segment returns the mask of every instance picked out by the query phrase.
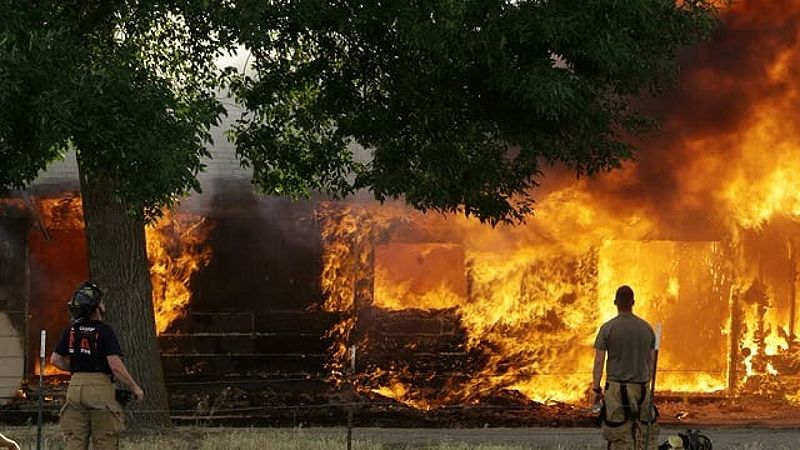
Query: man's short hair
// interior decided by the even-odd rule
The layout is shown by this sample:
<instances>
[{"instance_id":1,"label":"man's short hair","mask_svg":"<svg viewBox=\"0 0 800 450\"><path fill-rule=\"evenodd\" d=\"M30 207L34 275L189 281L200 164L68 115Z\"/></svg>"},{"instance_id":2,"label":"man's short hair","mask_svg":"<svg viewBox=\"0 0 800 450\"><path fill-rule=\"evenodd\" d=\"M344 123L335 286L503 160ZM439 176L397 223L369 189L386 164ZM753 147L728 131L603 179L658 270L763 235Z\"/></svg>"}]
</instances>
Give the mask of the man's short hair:
<instances>
[{"instance_id":1,"label":"man's short hair","mask_svg":"<svg viewBox=\"0 0 800 450\"><path fill-rule=\"evenodd\" d=\"M617 290L615 296L614 304L622 308L630 308L634 303L634 293L631 287L625 285L621 285Z\"/></svg>"}]
</instances>

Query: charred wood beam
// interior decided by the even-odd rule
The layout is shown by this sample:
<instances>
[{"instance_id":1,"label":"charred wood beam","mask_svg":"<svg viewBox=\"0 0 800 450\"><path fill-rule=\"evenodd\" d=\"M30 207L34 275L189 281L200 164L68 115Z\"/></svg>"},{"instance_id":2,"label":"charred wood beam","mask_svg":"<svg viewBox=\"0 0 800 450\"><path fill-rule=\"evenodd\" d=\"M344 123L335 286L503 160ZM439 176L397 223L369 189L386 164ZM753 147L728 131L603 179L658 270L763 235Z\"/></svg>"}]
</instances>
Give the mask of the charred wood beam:
<instances>
[{"instance_id":1,"label":"charred wood beam","mask_svg":"<svg viewBox=\"0 0 800 450\"><path fill-rule=\"evenodd\" d=\"M241 333L276 332L314 333L325 334L340 318L342 313L323 311L286 310L264 310L241 312L213 311L204 312L198 311L189 312L175 327L178 332L191 334L204 333Z\"/></svg>"},{"instance_id":2,"label":"charred wood beam","mask_svg":"<svg viewBox=\"0 0 800 450\"><path fill-rule=\"evenodd\" d=\"M196 354L168 354L162 355L162 359L166 376L171 378L181 374L186 375L215 374L219 375L242 374L312 373L322 374L327 355L323 354L273 354L267 353L235 354Z\"/></svg>"},{"instance_id":3,"label":"charred wood beam","mask_svg":"<svg viewBox=\"0 0 800 450\"><path fill-rule=\"evenodd\" d=\"M330 341L319 334L296 334L258 332L254 333L208 333L159 335L159 343L162 353L201 353L222 354L227 352L244 353L256 353L268 349L270 353L285 354L302 354L315 353L324 354L330 345Z\"/></svg>"}]
</instances>

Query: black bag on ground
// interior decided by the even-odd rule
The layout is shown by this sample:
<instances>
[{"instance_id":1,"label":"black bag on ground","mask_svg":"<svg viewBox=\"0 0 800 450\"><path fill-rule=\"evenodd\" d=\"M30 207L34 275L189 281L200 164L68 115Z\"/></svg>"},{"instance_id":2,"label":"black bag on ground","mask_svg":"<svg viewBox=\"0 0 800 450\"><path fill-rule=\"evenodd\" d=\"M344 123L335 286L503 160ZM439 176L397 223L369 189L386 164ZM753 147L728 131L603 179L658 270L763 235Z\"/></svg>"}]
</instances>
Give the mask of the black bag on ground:
<instances>
[{"instance_id":1,"label":"black bag on ground","mask_svg":"<svg viewBox=\"0 0 800 450\"><path fill-rule=\"evenodd\" d=\"M682 446L678 447L674 447L669 440L659 445L658 450L684 449L685 450L712 450L712 441L698 430L687 430L686 433L678 433Z\"/></svg>"}]
</instances>

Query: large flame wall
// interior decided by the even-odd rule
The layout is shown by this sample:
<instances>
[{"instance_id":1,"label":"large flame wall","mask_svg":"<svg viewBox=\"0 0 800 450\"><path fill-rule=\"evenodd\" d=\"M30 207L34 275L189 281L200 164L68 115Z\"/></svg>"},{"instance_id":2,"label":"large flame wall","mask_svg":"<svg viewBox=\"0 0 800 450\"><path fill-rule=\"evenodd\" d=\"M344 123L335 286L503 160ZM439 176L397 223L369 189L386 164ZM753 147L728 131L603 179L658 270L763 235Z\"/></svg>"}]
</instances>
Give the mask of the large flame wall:
<instances>
[{"instance_id":1,"label":"large flame wall","mask_svg":"<svg viewBox=\"0 0 800 450\"><path fill-rule=\"evenodd\" d=\"M425 216L399 207L366 207L360 208L347 207L347 220L337 224L353 233L374 231L374 295L369 304L357 305L388 311L417 310L433 311L452 310L466 331L467 347L484 355L479 364L468 368L468 381L460 382L456 373L444 392L421 394L422 386L413 386L414 373L380 371L378 379L364 378L363 385L379 393L400 398L416 406L471 401L504 390L516 390L535 400L579 401L584 398L591 379L592 345L598 325L614 315L613 293L621 283L633 284L638 298L637 312L648 320L663 323L667 334L662 354L662 387L678 391L708 392L727 388L729 297L732 273L726 246L718 242L628 241L605 239L581 241L577 235L570 239L567 225L550 229L545 211L525 226L489 228L462 217ZM366 274L350 272L337 286L352 296L350 287ZM358 265L334 257L337 267L354 267ZM366 349L370 346L368 334L360 345ZM329 236L348 236L342 229ZM704 343L702 352L697 351L698 340ZM414 362L409 360L407 370L413 372ZM347 257L358 258L354 251Z\"/></svg>"},{"instance_id":2,"label":"large flame wall","mask_svg":"<svg viewBox=\"0 0 800 450\"><path fill-rule=\"evenodd\" d=\"M470 368L469 381L453 381L443 393L423 393L423 385L397 367L363 380L365 388L421 406L471 400L498 389L516 389L530 398L575 401L584 398L590 378L593 338L598 326L613 315L612 295L619 284L631 284L637 294L636 312L665 330L660 379L663 389L694 392L775 390L792 399L800 387L791 381L800 364L796 354L796 241L800 234L800 115L796 112L800 93L800 3L742 0L722 13L723 25L709 43L686 52L683 72L674 91L641 106L663 119L660 132L638 140L638 160L594 179L574 179L555 167L534 194L538 201L536 215L523 226L491 228L461 217L416 214L400 206L350 205L346 221L327 211L323 234L336 253L326 252L326 267L338 267L326 284L329 298L359 298L352 288L365 276L374 285L374 297L356 306L395 311L418 309L453 311L466 331L468 346L487 355L477 367ZM364 275L359 259L373 260L374 273ZM365 240L376 248L371 256L363 257Z\"/></svg>"}]
</instances>

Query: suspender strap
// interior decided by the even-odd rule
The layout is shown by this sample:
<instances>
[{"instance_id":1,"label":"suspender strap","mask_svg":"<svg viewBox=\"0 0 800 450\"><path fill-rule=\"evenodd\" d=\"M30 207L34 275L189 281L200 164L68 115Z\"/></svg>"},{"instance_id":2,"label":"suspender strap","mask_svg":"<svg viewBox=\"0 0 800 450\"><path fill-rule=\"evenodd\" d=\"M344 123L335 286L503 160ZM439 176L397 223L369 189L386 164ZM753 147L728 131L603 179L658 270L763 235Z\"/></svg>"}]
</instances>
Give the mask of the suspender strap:
<instances>
[{"instance_id":1,"label":"suspender strap","mask_svg":"<svg viewBox=\"0 0 800 450\"><path fill-rule=\"evenodd\" d=\"M84 343L75 341L80 338L82 342L85 339L89 339L91 347L90 372L103 372L103 367L101 358L98 354L99 336L99 331L89 332L81 332L77 329L84 324L82 320L73 324L70 329L70 338L68 342L68 347L70 360L70 364L74 374L75 360L78 356Z\"/></svg>"},{"instance_id":2,"label":"suspender strap","mask_svg":"<svg viewBox=\"0 0 800 450\"><path fill-rule=\"evenodd\" d=\"M650 402L650 406L652 409L652 417L650 417L650 412L644 417L649 417L649 419L642 419L642 415L643 407L645 402L646 388L646 384L641 384L642 393L641 398L639 404L639 421L646 425L650 425L655 423L660 416L660 414L653 401Z\"/></svg>"},{"instance_id":3,"label":"suspender strap","mask_svg":"<svg viewBox=\"0 0 800 450\"><path fill-rule=\"evenodd\" d=\"M640 399L638 403L639 409L639 413L641 416L641 408L645 401L646 391L646 385L645 383L641 383L640 385L639 383L640 389Z\"/></svg>"}]
</instances>

